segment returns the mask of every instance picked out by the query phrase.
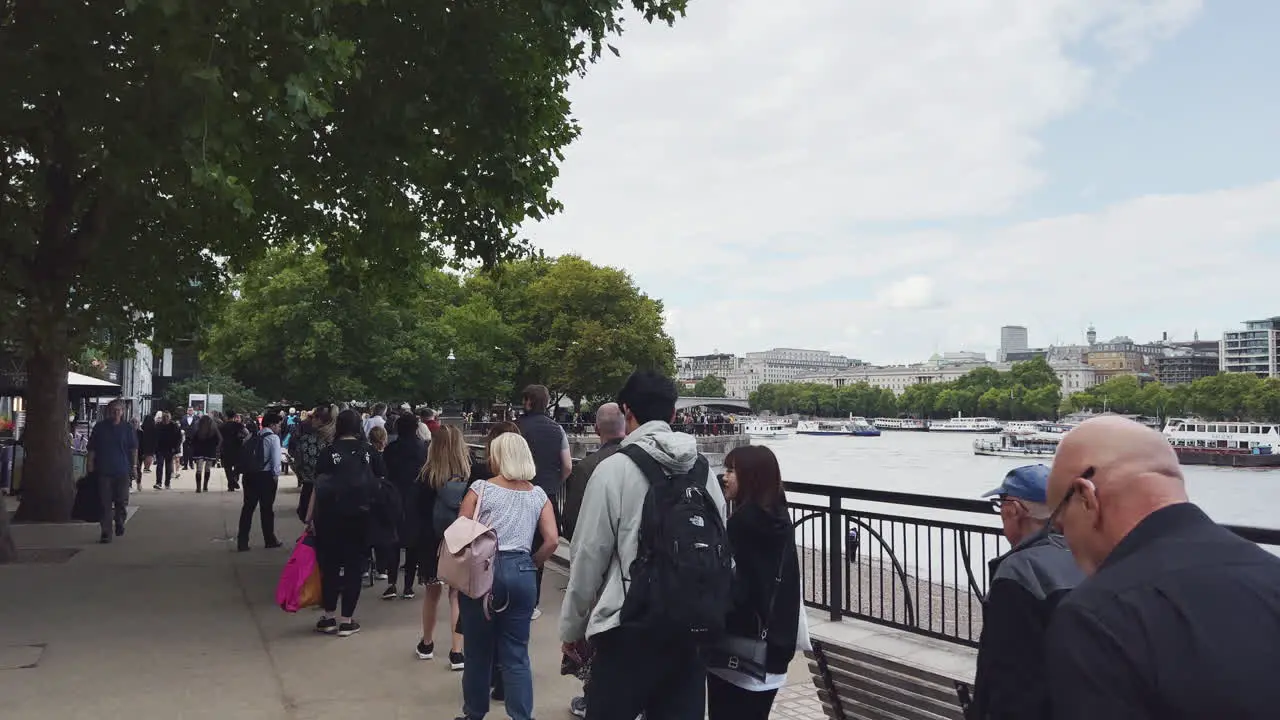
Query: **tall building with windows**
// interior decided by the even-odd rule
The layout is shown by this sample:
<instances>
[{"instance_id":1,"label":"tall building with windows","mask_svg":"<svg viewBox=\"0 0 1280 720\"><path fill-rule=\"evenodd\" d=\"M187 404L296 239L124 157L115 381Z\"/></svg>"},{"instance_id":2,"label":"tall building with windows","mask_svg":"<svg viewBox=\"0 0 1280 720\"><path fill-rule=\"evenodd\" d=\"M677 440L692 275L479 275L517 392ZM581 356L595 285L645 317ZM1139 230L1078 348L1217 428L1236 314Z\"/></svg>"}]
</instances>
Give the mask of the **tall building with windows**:
<instances>
[{"instance_id":1,"label":"tall building with windows","mask_svg":"<svg viewBox=\"0 0 1280 720\"><path fill-rule=\"evenodd\" d=\"M1232 373L1249 373L1265 378L1278 376L1278 358L1280 346L1280 316L1262 320L1246 321L1244 331L1231 331L1224 333L1220 346L1219 357L1221 371Z\"/></svg>"},{"instance_id":2,"label":"tall building with windows","mask_svg":"<svg viewBox=\"0 0 1280 720\"><path fill-rule=\"evenodd\" d=\"M738 369L742 363L742 359L732 354L722 353L715 354L679 357L677 379L684 381L697 381L711 375L724 379L728 373Z\"/></svg>"},{"instance_id":3,"label":"tall building with windows","mask_svg":"<svg viewBox=\"0 0 1280 720\"><path fill-rule=\"evenodd\" d=\"M834 372L865 364L861 361L826 351L794 348L775 348L765 351L747 353L740 366L725 377L727 395L735 397L746 397L763 383L778 384L792 382L801 377L817 373Z\"/></svg>"},{"instance_id":4,"label":"tall building with windows","mask_svg":"<svg viewBox=\"0 0 1280 720\"><path fill-rule=\"evenodd\" d=\"M1028 332L1026 326L1015 326L1011 325L1001 327L1001 338L998 361L1003 362L1007 361L1008 354L1028 350Z\"/></svg>"}]
</instances>

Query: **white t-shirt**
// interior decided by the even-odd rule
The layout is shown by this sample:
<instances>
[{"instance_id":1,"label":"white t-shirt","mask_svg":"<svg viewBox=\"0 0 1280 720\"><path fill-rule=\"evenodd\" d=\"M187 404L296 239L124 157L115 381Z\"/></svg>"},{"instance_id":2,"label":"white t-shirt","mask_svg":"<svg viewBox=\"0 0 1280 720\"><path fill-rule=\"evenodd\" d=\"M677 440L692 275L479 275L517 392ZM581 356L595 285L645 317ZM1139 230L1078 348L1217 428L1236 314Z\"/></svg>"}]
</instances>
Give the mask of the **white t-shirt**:
<instances>
[{"instance_id":1,"label":"white t-shirt","mask_svg":"<svg viewBox=\"0 0 1280 720\"><path fill-rule=\"evenodd\" d=\"M374 415L365 420L363 424L363 433L367 436L373 427L385 427L386 421L385 417L380 415Z\"/></svg>"}]
</instances>

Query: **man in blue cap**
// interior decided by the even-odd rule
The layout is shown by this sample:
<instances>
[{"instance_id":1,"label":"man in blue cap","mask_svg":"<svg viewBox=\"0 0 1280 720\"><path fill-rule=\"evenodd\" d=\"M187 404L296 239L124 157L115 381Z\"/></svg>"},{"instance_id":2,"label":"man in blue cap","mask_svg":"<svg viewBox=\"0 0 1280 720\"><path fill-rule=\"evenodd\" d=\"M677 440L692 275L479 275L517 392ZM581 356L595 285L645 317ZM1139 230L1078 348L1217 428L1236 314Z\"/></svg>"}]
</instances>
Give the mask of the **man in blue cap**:
<instances>
[{"instance_id":1,"label":"man in blue cap","mask_svg":"<svg viewBox=\"0 0 1280 720\"><path fill-rule=\"evenodd\" d=\"M999 487L985 494L1001 516L1004 534L1014 549L990 562L991 583L983 608L983 620L973 701L966 716L971 720L1050 718L1050 708L1044 656L1044 637L1056 603L1084 578L1073 559L1063 537L1047 525L1052 511L1046 504L1049 468L1041 464L1018 467L1007 474Z\"/></svg>"}]
</instances>

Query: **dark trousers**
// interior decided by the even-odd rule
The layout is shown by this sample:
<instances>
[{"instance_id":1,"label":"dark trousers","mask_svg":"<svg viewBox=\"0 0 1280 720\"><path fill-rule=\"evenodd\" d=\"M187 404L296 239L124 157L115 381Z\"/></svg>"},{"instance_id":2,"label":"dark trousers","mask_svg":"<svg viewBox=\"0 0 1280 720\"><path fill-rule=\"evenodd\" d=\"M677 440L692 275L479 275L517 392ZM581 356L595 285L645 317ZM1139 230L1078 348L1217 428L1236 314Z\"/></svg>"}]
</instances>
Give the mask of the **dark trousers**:
<instances>
[{"instance_id":1,"label":"dark trousers","mask_svg":"<svg viewBox=\"0 0 1280 720\"><path fill-rule=\"evenodd\" d=\"M557 494L548 494L548 498L554 513L557 530L563 529L562 522ZM536 553L541 546L543 540L539 527L535 532L531 550L532 553ZM536 576L536 598L540 601L543 576L543 568L538 568Z\"/></svg>"},{"instance_id":2,"label":"dark trousers","mask_svg":"<svg viewBox=\"0 0 1280 720\"><path fill-rule=\"evenodd\" d=\"M227 490L236 490L239 486L240 474L234 462L228 460L224 458L222 463L227 482Z\"/></svg>"},{"instance_id":3,"label":"dark trousers","mask_svg":"<svg viewBox=\"0 0 1280 720\"><path fill-rule=\"evenodd\" d=\"M768 720L778 690L760 691L753 691L742 689L712 674L707 674L707 692L708 720Z\"/></svg>"},{"instance_id":4,"label":"dark trousers","mask_svg":"<svg viewBox=\"0 0 1280 720\"><path fill-rule=\"evenodd\" d=\"M381 571L387 573L389 585L396 588L400 570L401 546L395 546L374 550L379 557L379 566ZM417 574L419 559L418 546L404 546L404 582L403 589L407 591L413 588Z\"/></svg>"},{"instance_id":5,"label":"dark trousers","mask_svg":"<svg viewBox=\"0 0 1280 720\"><path fill-rule=\"evenodd\" d=\"M244 478L244 495L239 524L238 543L239 547L247 547L255 508L260 508L260 519L265 543L271 545L277 542L274 527L274 503L277 492L278 480L271 471L257 471L255 472L246 472Z\"/></svg>"},{"instance_id":6,"label":"dark trousers","mask_svg":"<svg viewBox=\"0 0 1280 720\"><path fill-rule=\"evenodd\" d=\"M362 533L348 532L344 529L336 531L336 536L324 537L318 534L315 547L318 566L321 572L323 607L328 614L336 612L341 597L341 617L352 617L356 609L361 591L368 555ZM318 528L317 533L325 533L324 528Z\"/></svg>"},{"instance_id":7,"label":"dark trousers","mask_svg":"<svg viewBox=\"0 0 1280 720\"><path fill-rule=\"evenodd\" d=\"M170 487L171 482L174 469L174 453L157 453L156 476L155 485L166 487Z\"/></svg>"},{"instance_id":8,"label":"dark trousers","mask_svg":"<svg viewBox=\"0 0 1280 720\"><path fill-rule=\"evenodd\" d=\"M190 469L193 465L193 458L191 452L191 445L189 441L184 441L182 448L182 452L181 469Z\"/></svg>"},{"instance_id":9,"label":"dark trousers","mask_svg":"<svg viewBox=\"0 0 1280 720\"><path fill-rule=\"evenodd\" d=\"M688 638L675 640L630 628L617 628L593 637L595 651L591 668L591 692L587 697L587 717L593 720L634 720L643 711L647 720L703 720L706 697L706 669L696 647Z\"/></svg>"},{"instance_id":10,"label":"dark trousers","mask_svg":"<svg viewBox=\"0 0 1280 720\"><path fill-rule=\"evenodd\" d=\"M303 482L301 487L299 502L297 513L300 520L305 523L307 514L312 496L314 491L314 483L308 482Z\"/></svg>"},{"instance_id":11,"label":"dark trousers","mask_svg":"<svg viewBox=\"0 0 1280 720\"><path fill-rule=\"evenodd\" d=\"M102 509L100 521L102 535L109 536L112 531L113 521L116 528L123 528L127 514L127 510L131 481L130 477L109 477L103 474L98 474L99 495Z\"/></svg>"}]
</instances>

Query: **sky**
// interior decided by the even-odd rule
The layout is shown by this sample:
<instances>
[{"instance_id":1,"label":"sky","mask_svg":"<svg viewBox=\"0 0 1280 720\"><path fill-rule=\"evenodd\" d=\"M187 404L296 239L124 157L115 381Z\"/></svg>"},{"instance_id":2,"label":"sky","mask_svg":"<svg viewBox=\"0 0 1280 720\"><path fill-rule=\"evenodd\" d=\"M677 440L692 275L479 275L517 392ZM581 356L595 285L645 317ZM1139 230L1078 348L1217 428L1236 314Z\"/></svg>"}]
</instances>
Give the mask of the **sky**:
<instances>
[{"instance_id":1,"label":"sky","mask_svg":"<svg viewBox=\"0 0 1280 720\"><path fill-rule=\"evenodd\" d=\"M690 0L687 17L668 27L632 19L610 53L569 91L582 136L567 151L554 192L566 210L522 231L535 245L553 254L570 252L629 271L643 292L664 302L667 326L681 355L791 347L825 349L879 364L921 362L937 351L980 350L994 360L1002 324L1026 325L1031 346L1081 342L1090 323L1102 339L1124 334L1137 340L1215 338L1245 320L1280 315L1280 94L1274 91L1280 48L1267 30L1280 26L1280 3L1255 0L802 0Z\"/></svg>"}]
</instances>

